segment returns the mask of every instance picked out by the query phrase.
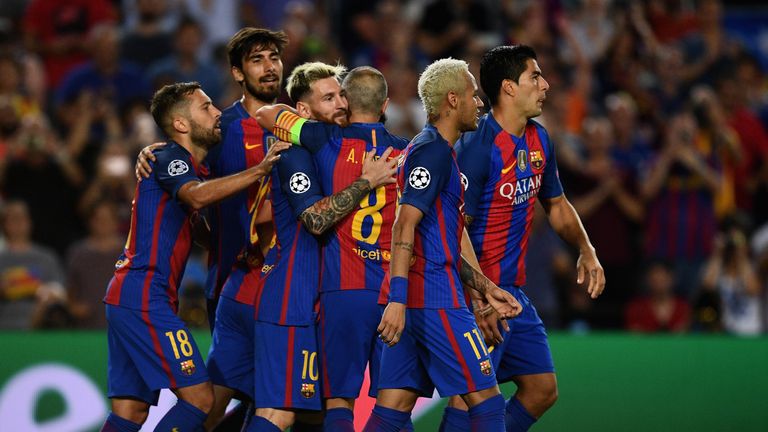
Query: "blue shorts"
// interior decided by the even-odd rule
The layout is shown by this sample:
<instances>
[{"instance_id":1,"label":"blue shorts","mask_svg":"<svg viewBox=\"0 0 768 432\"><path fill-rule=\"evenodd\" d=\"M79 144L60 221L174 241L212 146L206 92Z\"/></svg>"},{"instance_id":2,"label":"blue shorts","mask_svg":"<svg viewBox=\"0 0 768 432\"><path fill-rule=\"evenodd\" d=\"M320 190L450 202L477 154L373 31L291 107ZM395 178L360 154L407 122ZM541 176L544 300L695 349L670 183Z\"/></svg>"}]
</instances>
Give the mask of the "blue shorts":
<instances>
[{"instance_id":1,"label":"blue shorts","mask_svg":"<svg viewBox=\"0 0 768 432\"><path fill-rule=\"evenodd\" d=\"M318 366L315 326L285 326L256 320L254 328L254 407L260 408L321 410L321 391L319 378L320 372Z\"/></svg>"},{"instance_id":2,"label":"blue shorts","mask_svg":"<svg viewBox=\"0 0 768 432\"><path fill-rule=\"evenodd\" d=\"M431 397L435 386L442 397L471 393L496 386L497 382L485 344L471 312L467 308L453 309L414 309L408 308L406 314L406 327L401 339L395 346L383 348L378 389L402 388L414 390L422 396Z\"/></svg>"},{"instance_id":3,"label":"blue shorts","mask_svg":"<svg viewBox=\"0 0 768 432\"><path fill-rule=\"evenodd\" d=\"M141 311L106 304L106 314L108 325L108 397L133 397L153 405L157 404L160 389L167 388L172 389L185 387L203 383L209 380L207 371L200 352L184 322L169 309Z\"/></svg>"},{"instance_id":4,"label":"blue shorts","mask_svg":"<svg viewBox=\"0 0 768 432\"><path fill-rule=\"evenodd\" d=\"M366 366L370 363L369 373L370 381L369 396L376 397L378 374L383 343L378 337L377 329L381 318L382 308L378 303L379 292L370 290L345 290L320 293L320 320L318 328L318 341L320 346L321 360L320 364L323 381L323 398L357 398L363 383Z\"/></svg>"},{"instance_id":5,"label":"blue shorts","mask_svg":"<svg viewBox=\"0 0 768 432\"><path fill-rule=\"evenodd\" d=\"M499 384L511 381L513 376L546 373L553 373L555 370L545 328L535 308L521 288L513 287L506 290L514 295L523 308L522 314L508 321L510 332L501 331L504 340L501 345L491 347L491 356Z\"/></svg>"},{"instance_id":6,"label":"blue shorts","mask_svg":"<svg viewBox=\"0 0 768 432\"><path fill-rule=\"evenodd\" d=\"M254 306L241 303L233 299L221 296L219 301L216 313L216 318L208 360L207 368L213 384L224 386L239 391L253 399L254 367Z\"/></svg>"}]
</instances>

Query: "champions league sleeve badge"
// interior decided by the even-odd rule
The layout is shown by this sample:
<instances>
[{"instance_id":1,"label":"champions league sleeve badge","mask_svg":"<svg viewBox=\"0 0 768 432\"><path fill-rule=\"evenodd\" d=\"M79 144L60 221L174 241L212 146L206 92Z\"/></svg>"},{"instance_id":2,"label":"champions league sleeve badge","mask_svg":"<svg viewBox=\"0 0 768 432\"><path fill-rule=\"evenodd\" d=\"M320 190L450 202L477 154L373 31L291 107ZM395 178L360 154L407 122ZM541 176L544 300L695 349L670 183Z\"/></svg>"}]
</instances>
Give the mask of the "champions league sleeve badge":
<instances>
[{"instance_id":1,"label":"champions league sleeve badge","mask_svg":"<svg viewBox=\"0 0 768 432\"><path fill-rule=\"evenodd\" d=\"M189 168L188 164L181 160L177 159L170 162L168 166L168 174L171 176L177 176L188 172Z\"/></svg>"},{"instance_id":2,"label":"champions league sleeve badge","mask_svg":"<svg viewBox=\"0 0 768 432\"><path fill-rule=\"evenodd\" d=\"M429 185L431 178L429 171L423 167L416 167L410 172L409 179L409 185L416 189L424 189Z\"/></svg>"}]
</instances>

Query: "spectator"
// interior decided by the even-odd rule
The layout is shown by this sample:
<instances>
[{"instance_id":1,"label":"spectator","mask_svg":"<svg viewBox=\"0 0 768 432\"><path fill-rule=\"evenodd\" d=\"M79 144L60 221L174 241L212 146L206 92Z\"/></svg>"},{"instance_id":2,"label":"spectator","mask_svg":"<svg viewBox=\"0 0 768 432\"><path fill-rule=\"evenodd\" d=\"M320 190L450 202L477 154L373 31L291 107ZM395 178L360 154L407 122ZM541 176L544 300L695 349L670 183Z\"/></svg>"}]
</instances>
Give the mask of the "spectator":
<instances>
[{"instance_id":1,"label":"spectator","mask_svg":"<svg viewBox=\"0 0 768 432\"><path fill-rule=\"evenodd\" d=\"M0 251L0 329L29 329L39 326L43 321L46 310L52 305L64 303L65 295L62 285L62 271L54 252L31 242L32 223L27 206L23 201L12 200L5 203L0 216L0 223L6 244L5 250Z\"/></svg>"},{"instance_id":2,"label":"spectator","mask_svg":"<svg viewBox=\"0 0 768 432\"><path fill-rule=\"evenodd\" d=\"M199 82L208 96L214 101L221 101L223 90L223 75L219 69L209 62L202 62L198 57L203 38L203 30L199 23L188 17L183 17L179 23L174 35L173 52L169 49L163 53L167 55L149 67L146 73L154 89L159 89L164 85L176 82L188 82L195 81ZM232 101L227 101L221 104L229 105Z\"/></svg>"},{"instance_id":3,"label":"spectator","mask_svg":"<svg viewBox=\"0 0 768 432\"><path fill-rule=\"evenodd\" d=\"M49 89L56 89L64 77L76 66L86 61L86 37L94 27L107 22L114 22L118 16L109 0L31 0L25 13L23 27L27 49L43 58Z\"/></svg>"},{"instance_id":4,"label":"spectator","mask_svg":"<svg viewBox=\"0 0 768 432\"><path fill-rule=\"evenodd\" d=\"M755 335L762 332L761 287L749 253L749 247L744 232L737 228L730 228L716 243L715 249L706 266L702 280L702 285L705 290L717 292L720 296L722 315L721 321L723 329L727 332L738 335Z\"/></svg>"},{"instance_id":5,"label":"spectator","mask_svg":"<svg viewBox=\"0 0 768 432\"><path fill-rule=\"evenodd\" d=\"M674 273L670 265L663 261L654 261L647 267L645 279L647 291L647 295L632 300L628 305L625 312L627 330L639 332L686 332L690 323L690 307L685 299L675 295L673 290L675 285Z\"/></svg>"},{"instance_id":6,"label":"spectator","mask_svg":"<svg viewBox=\"0 0 768 432\"><path fill-rule=\"evenodd\" d=\"M122 59L136 64L145 69L152 63L167 55L172 49L172 38L170 33L163 28L162 23L168 11L168 0L137 0L136 5L138 17L138 21L134 27L126 31L122 39L120 50Z\"/></svg>"},{"instance_id":7,"label":"spectator","mask_svg":"<svg viewBox=\"0 0 768 432\"><path fill-rule=\"evenodd\" d=\"M113 203L106 201L102 201L93 205L88 214L88 236L75 243L71 248L68 254L66 272L66 286L69 305L78 327L95 329L106 328L105 310L102 303L102 298L108 283L114 273L115 263L123 250L122 237L118 230L117 212Z\"/></svg>"}]
</instances>

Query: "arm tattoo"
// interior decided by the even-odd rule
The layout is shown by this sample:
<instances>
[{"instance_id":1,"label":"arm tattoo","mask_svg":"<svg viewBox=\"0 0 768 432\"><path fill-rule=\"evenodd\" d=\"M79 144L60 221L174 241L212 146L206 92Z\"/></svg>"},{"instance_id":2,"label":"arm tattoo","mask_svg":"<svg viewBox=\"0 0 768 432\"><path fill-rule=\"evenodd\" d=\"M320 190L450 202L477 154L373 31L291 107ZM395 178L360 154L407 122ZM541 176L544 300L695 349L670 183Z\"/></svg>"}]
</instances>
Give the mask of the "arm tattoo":
<instances>
[{"instance_id":1,"label":"arm tattoo","mask_svg":"<svg viewBox=\"0 0 768 432\"><path fill-rule=\"evenodd\" d=\"M359 203L371 189L368 181L360 178L343 190L333 195L323 198L308 208L301 214L300 219L306 228L313 234L318 235L323 233L332 227L340 220L354 210Z\"/></svg>"},{"instance_id":2,"label":"arm tattoo","mask_svg":"<svg viewBox=\"0 0 768 432\"><path fill-rule=\"evenodd\" d=\"M473 267L462 257L462 263L460 271L460 277L463 283L464 283L469 287L483 294L484 294L490 289L493 284L487 277Z\"/></svg>"},{"instance_id":3,"label":"arm tattoo","mask_svg":"<svg viewBox=\"0 0 768 432\"><path fill-rule=\"evenodd\" d=\"M412 253L413 247L413 242L408 242L398 241L394 243L394 247L399 247L403 249L407 250Z\"/></svg>"}]
</instances>

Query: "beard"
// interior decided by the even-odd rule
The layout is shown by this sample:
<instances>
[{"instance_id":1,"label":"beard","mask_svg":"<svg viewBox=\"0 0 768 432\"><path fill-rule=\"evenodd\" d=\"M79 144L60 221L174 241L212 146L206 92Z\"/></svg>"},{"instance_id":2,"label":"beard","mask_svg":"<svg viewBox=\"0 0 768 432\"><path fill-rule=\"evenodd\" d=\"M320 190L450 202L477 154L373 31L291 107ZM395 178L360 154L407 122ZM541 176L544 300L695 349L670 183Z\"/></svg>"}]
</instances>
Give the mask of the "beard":
<instances>
[{"instance_id":1,"label":"beard","mask_svg":"<svg viewBox=\"0 0 768 432\"><path fill-rule=\"evenodd\" d=\"M213 127L209 129L204 128L194 121L191 121L191 126L190 137L193 144L206 149L209 149L221 141L221 134L220 129L217 129L219 122Z\"/></svg>"},{"instance_id":2,"label":"beard","mask_svg":"<svg viewBox=\"0 0 768 432\"><path fill-rule=\"evenodd\" d=\"M271 104L277 99L281 92L281 82L279 79L276 86L272 87L261 85L257 86L250 82L246 78L243 82L246 92L260 101Z\"/></svg>"}]
</instances>

